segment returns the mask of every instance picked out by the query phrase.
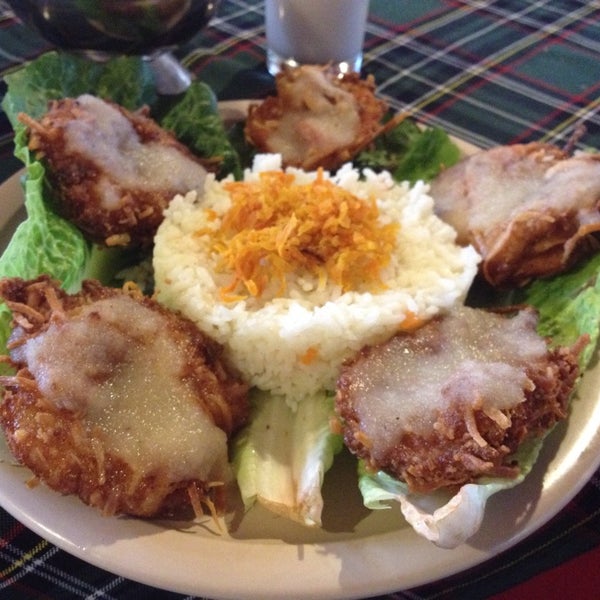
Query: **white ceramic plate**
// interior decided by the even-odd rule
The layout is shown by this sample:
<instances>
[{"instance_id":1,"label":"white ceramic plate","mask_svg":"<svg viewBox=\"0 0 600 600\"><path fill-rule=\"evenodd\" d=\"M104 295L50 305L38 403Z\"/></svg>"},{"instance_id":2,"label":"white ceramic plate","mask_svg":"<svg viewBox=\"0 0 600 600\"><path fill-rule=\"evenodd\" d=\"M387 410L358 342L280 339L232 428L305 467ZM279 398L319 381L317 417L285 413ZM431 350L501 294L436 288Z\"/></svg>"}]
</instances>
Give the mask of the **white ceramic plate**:
<instances>
[{"instance_id":1,"label":"white ceramic plate","mask_svg":"<svg viewBox=\"0 0 600 600\"><path fill-rule=\"evenodd\" d=\"M356 598L396 591L427 583L471 567L514 545L559 512L578 492L600 464L600 367L595 367L585 375L578 397L573 400L571 417L550 434L532 473L517 488L492 496L480 531L466 544L454 550L442 550L419 538L404 522L397 508L369 513L362 506L355 478L353 461L344 454L325 479L324 529L313 530L298 526L257 507L246 514L235 517L228 531L220 531L210 519L200 524L103 517L74 498L61 496L41 486L31 489L24 484L31 475L26 469L13 465L8 457L0 465L0 504L17 519L55 545L88 562L125 577L176 592L222 599L310 599ZM22 215L22 193L17 175L0 185L0 244L8 238ZM239 116L240 103L223 104L224 118L234 120Z\"/></svg>"}]
</instances>

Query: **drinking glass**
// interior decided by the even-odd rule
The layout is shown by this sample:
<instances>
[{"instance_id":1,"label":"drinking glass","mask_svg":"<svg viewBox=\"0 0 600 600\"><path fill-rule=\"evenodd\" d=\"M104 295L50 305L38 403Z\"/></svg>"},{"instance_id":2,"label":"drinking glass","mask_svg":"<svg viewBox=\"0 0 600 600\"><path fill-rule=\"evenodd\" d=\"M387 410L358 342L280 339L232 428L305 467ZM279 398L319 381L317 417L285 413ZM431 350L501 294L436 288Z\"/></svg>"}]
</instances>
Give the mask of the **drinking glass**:
<instances>
[{"instance_id":1,"label":"drinking glass","mask_svg":"<svg viewBox=\"0 0 600 600\"><path fill-rule=\"evenodd\" d=\"M354 71L359 73L362 63L364 38L368 9L368 0L265 0L265 19L267 43L267 67L270 73L276 75L284 65L295 66L302 64L329 64L331 68L341 74Z\"/></svg>"},{"instance_id":2,"label":"drinking glass","mask_svg":"<svg viewBox=\"0 0 600 600\"><path fill-rule=\"evenodd\" d=\"M148 58L154 70L159 93L178 93L185 90L190 83L191 76L171 53L172 49L187 41L204 28L215 13L219 0L6 0L17 16L27 25L35 30L58 49L82 52L93 60L102 60L113 55L142 55Z\"/></svg>"}]
</instances>

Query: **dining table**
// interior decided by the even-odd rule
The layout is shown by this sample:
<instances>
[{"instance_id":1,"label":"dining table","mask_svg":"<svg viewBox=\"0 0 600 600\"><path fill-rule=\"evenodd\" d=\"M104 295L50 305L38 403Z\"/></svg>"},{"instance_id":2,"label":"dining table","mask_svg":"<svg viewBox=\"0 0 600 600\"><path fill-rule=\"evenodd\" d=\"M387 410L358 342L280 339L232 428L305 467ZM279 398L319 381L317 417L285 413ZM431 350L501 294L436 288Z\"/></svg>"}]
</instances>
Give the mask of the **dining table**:
<instances>
[{"instance_id":1,"label":"dining table","mask_svg":"<svg viewBox=\"0 0 600 600\"><path fill-rule=\"evenodd\" d=\"M406 113L424 126L441 128L455 138L484 149L499 145L544 142L578 151L600 149L600 1L575 0L371 0L364 42L363 76L373 76L377 95L388 103L392 111ZM401 580L384 594L360 595L384 600L467 599L587 599L600 598L600 470L592 470L564 491L564 496L527 536L516 535L504 548L463 569L441 575L431 571L417 586L406 587ZM173 600L205 597L201 589L190 595L129 578L117 569L107 569L69 551L58 539L46 540L43 529L25 525L10 512L0 508L0 599L124 599ZM274 91L275 79L266 69L265 4L262 0L222 0L210 24L187 42L171 50L193 77L210 85L219 101L246 99L259 101ZM0 0L0 77L14 71L54 48L24 24ZM4 181L24 167L13 154L13 132L6 116L0 114L0 181ZM1 81L0 96L6 94L6 82ZM340 598L357 596L345 589ZM231 578L236 576L236 564L231 564ZM596 449L600 432L595 431ZM504 522L494 524L501 531ZM600 465L600 457L591 462Z\"/></svg>"}]
</instances>

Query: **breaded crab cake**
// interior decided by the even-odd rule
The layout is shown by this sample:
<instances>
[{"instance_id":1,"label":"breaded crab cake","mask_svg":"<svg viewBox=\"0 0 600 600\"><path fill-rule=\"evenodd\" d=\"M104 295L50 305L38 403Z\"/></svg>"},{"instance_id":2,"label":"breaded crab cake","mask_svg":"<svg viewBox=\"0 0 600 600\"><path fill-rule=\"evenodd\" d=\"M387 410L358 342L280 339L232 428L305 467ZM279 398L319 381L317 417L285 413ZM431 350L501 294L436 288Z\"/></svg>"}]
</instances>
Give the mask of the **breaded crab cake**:
<instances>
[{"instance_id":1,"label":"breaded crab cake","mask_svg":"<svg viewBox=\"0 0 600 600\"><path fill-rule=\"evenodd\" d=\"M424 493L474 482L483 477L515 477L520 471L513 455L525 440L542 436L567 415L568 403L579 374L578 355L589 339L585 335L572 347L549 348L546 341L536 332L537 314L531 309L523 309L510 316L473 308L461 307L434 318L412 333L399 333L383 344L366 348L353 360L344 365L338 383L336 406L347 447L364 461L369 470L381 470L407 483L410 491Z\"/></svg>"},{"instance_id":2,"label":"breaded crab cake","mask_svg":"<svg viewBox=\"0 0 600 600\"><path fill-rule=\"evenodd\" d=\"M293 166L308 170L320 167L334 170L349 161L387 128L395 123L394 118L385 125L381 122L388 109L387 103L375 96L375 84L372 77L361 79L357 73L349 73L340 78L329 70L327 66L307 65L296 68L287 68L276 76L277 95L266 98L262 103L251 105L245 127L246 139L261 152L281 154L284 166Z\"/></svg>"},{"instance_id":3,"label":"breaded crab cake","mask_svg":"<svg viewBox=\"0 0 600 600\"><path fill-rule=\"evenodd\" d=\"M164 210L175 195L194 189L201 192L207 171L205 162L195 156L169 132L162 128L150 118L145 108L132 113L121 106L87 94L79 97L56 100L51 103L47 112L38 120L21 113L18 118L28 127L29 147L46 167L46 176L54 191L57 211L64 217L70 220L92 241L110 246L150 247Z\"/></svg>"},{"instance_id":4,"label":"breaded crab cake","mask_svg":"<svg viewBox=\"0 0 600 600\"><path fill-rule=\"evenodd\" d=\"M0 408L0 421L12 453L37 479L63 494L74 494L107 515L126 514L146 517L194 512L201 513L203 504L219 511L225 504L225 485L230 479L227 444L229 435L245 422L247 415L247 387L221 358L221 347L198 330L196 326L134 290L106 288L93 281L85 281L80 293L67 295L56 282L43 275L35 280L5 279L0 282L0 294L13 313L13 330L9 340L9 361L17 373L1 377L5 397Z\"/></svg>"}]
</instances>

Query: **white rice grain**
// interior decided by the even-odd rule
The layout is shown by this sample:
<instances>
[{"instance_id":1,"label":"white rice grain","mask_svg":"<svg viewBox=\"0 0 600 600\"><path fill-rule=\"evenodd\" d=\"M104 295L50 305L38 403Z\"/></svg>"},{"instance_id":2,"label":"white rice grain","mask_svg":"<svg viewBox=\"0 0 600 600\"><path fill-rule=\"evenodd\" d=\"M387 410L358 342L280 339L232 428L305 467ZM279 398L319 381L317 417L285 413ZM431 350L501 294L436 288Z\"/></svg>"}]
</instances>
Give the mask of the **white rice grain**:
<instances>
[{"instance_id":1,"label":"white rice grain","mask_svg":"<svg viewBox=\"0 0 600 600\"><path fill-rule=\"evenodd\" d=\"M454 230L434 215L432 201L425 184L395 184L388 173L377 174L369 170L361 173L346 164L335 176L326 176L361 198L376 197L382 223L400 221L396 251L383 275L388 288L380 293L343 292L330 282L320 292L311 277L298 278L290 283L286 297L260 301L254 299L226 304L219 300L219 287L226 284L230 278L214 272L216 259L211 253L206 237L197 235L198 230L219 226L219 220L207 221L204 209L210 208L220 215L230 207L230 199L221 182L208 177L202 199L193 192L174 198L156 235L153 263L158 300L184 314L225 346L227 355L250 384L273 393L284 395L292 406L306 396L324 389L333 390L340 364L365 346L385 340L396 332L405 316L410 314L425 319L463 300L476 273L479 257L472 247L461 247L456 244ZM282 168L278 155L260 155L245 176L245 180L255 180L260 171ZM289 168L299 182L311 182L317 174ZM306 365L300 360L312 347L318 351L315 360Z\"/></svg>"}]
</instances>

